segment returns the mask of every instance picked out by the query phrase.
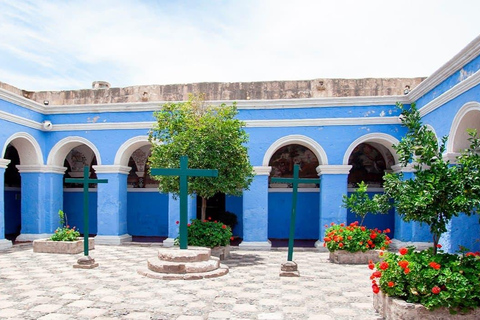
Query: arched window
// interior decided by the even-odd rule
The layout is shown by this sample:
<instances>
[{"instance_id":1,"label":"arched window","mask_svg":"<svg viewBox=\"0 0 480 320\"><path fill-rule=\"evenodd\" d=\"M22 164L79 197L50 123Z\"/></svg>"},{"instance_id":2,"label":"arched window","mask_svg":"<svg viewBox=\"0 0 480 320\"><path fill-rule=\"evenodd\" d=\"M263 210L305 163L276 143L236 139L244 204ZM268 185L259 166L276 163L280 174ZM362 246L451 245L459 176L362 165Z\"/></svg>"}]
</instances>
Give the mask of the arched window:
<instances>
[{"instance_id":1,"label":"arched window","mask_svg":"<svg viewBox=\"0 0 480 320\"><path fill-rule=\"evenodd\" d=\"M299 176L302 178L319 178L316 169L319 165L319 161L313 152L308 148L302 145L296 144L291 144L280 148L274 153L269 162L269 166L273 167L270 176L271 177L293 177L293 168L295 164L299 164ZM270 187L289 187L288 185L275 183L270 183ZM316 187L312 184L306 184L304 185L300 184L299 187Z\"/></svg>"},{"instance_id":2,"label":"arched window","mask_svg":"<svg viewBox=\"0 0 480 320\"><path fill-rule=\"evenodd\" d=\"M349 158L348 164L352 166L348 178L348 183L349 187L355 187L362 181L372 187L379 187L383 186L383 176L386 170L390 170L392 165L394 164L394 159L390 152L387 148L380 144L371 142L373 143L362 143L355 147Z\"/></svg>"}]
</instances>

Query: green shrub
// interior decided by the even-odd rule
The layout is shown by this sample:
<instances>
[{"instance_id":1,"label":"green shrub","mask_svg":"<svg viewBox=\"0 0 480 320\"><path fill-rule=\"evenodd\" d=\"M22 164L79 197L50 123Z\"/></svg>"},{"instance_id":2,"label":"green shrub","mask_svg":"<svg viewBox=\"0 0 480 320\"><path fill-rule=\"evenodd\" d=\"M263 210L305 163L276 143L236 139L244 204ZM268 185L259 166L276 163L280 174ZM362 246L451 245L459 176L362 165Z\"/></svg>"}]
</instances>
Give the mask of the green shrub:
<instances>
[{"instance_id":1,"label":"green shrub","mask_svg":"<svg viewBox=\"0 0 480 320\"><path fill-rule=\"evenodd\" d=\"M76 229L75 231L75 227L70 228L70 227L66 222L66 214L61 210L59 210L58 214L60 218L60 227L56 229L54 234L50 237L50 240L55 241L76 241L80 234Z\"/></svg>"},{"instance_id":2,"label":"green shrub","mask_svg":"<svg viewBox=\"0 0 480 320\"><path fill-rule=\"evenodd\" d=\"M191 223L187 225L188 239L188 245L193 246L199 246L211 248L219 246L224 246L229 245L231 240L232 236L231 228L225 224L221 222L205 220L202 221L197 219L193 219ZM177 237L175 242L179 242L179 237Z\"/></svg>"}]
</instances>

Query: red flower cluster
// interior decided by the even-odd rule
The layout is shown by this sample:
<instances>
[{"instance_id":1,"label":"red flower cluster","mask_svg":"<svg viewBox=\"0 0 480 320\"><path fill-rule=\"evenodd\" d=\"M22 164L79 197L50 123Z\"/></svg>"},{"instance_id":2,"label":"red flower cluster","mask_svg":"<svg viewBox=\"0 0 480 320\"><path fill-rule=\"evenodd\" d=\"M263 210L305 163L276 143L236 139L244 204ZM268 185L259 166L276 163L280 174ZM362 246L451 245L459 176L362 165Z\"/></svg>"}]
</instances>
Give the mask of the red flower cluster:
<instances>
[{"instance_id":1,"label":"red flower cluster","mask_svg":"<svg viewBox=\"0 0 480 320\"><path fill-rule=\"evenodd\" d=\"M467 256L480 256L480 252L476 251L478 252L473 253L475 252L468 252L464 255Z\"/></svg>"},{"instance_id":2,"label":"red flower cluster","mask_svg":"<svg viewBox=\"0 0 480 320\"><path fill-rule=\"evenodd\" d=\"M380 269L384 270L388 269L389 265L387 262L383 261L379 264Z\"/></svg>"},{"instance_id":3,"label":"red flower cluster","mask_svg":"<svg viewBox=\"0 0 480 320\"><path fill-rule=\"evenodd\" d=\"M437 286L434 286L431 291L432 291L433 294L437 294L438 296L439 292L440 294L441 288Z\"/></svg>"},{"instance_id":4,"label":"red flower cluster","mask_svg":"<svg viewBox=\"0 0 480 320\"><path fill-rule=\"evenodd\" d=\"M333 251L339 249L347 250L352 252L369 250L379 248L384 251L392 241L385 233L391 232L386 228L383 232L377 229L379 228L369 229L363 226L359 226L359 222L355 221L347 225L343 223L338 224L332 223L330 225L325 225L326 230L324 238L324 246L328 247L330 251Z\"/></svg>"},{"instance_id":5,"label":"red flower cluster","mask_svg":"<svg viewBox=\"0 0 480 320\"><path fill-rule=\"evenodd\" d=\"M441 266L441 265L437 263L432 261L432 262L429 263L429 266L436 270L439 270Z\"/></svg>"},{"instance_id":6,"label":"red flower cluster","mask_svg":"<svg viewBox=\"0 0 480 320\"><path fill-rule=\"evenodd\" d=\"M406 255L408 253L408 249L403 247L404 248L400 248L399 251L399 253L402 255Z\"/></svg>"}]
</instances>

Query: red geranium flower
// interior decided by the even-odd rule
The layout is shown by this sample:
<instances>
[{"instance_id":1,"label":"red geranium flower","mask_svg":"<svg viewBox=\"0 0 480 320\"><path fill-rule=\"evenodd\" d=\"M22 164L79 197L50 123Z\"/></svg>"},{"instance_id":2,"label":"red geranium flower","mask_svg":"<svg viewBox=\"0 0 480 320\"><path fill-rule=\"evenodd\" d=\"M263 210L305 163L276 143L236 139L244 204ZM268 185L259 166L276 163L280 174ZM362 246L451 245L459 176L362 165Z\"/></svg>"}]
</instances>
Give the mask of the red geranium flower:
<instances>
[{"instance_id":1,"label":"red geranium flower","mask_svg":"<svg viewBox=\"0 0 480 320\"><path fill-rule=\"evenodd\" d=\"M371 262L368 266L370 270L373 270L375 267L376 266L372 263Z\"/></svg>"},{"instance_id":2,"label":"red geranium flower","mask_svg":"<svg viewBox=\"0 0 480 320\"><path fill-rule=\"evenodd\" d=\"M176 221L177 226L179 223L179 221Z\"/></svg>"},{"instance_id":3,"label":"red geranium flower","mask_svg":"<svg viewBox=\"0 0 480 320\"><path fill-rule=\"evenodd\" d=\"M222 229L226 229L227 228L226 225L222 225Z\"/></svg>"},{"instance_id":4,"label":"red geranium flower","mask_svg":"<svg viewBox=\"0 0 480 320\"><path fill-rule=\"evenodd\" d=\"M401 260L403 261L399 261L398 264L400 267L404 269L407 268L408 264L409 266L409 262L405 260Z\"/></svg>"},{"instance_id":5,"label":"red geranium flower","mask_svg":"<svg viewBox=\"0 0 480 320\"><path fill-rule=\"evenodd\" d=\"M441 266L441 265L437 263L432 261L432 262L429 263L429 266L436 270L439 270Z\"/></svg>"},{"instance_id":6,"label":"red geranium flower","mask_svg":"<svg viewBox=\"0 0 480 320\"><path fill-rule=\"evenodd\" d=\"M372 287L373 292L376 294L378 294L380 290L378 286L379 285L373 284Z\"/></svg>"},{"instance_id":7,"label":"red geranium flower","mask_svg":"<svg viewBox=\"0 0 480 320\"><path fill-rule=\"evenodd\" d=\"M433 294L439 294L441 290L440 287L436 286L434 286L431 291L432 291Z\"/></svg>"},{"instance_id":8,"label":"red geranium flower","mask_svg":"<svg viewBox=\"0 0 480 320\"><path fill-rule=\"evenodd\" d=\"M380 269L384 270L388 269L389 265L387 262L383 261L384 262L381 262L379 266L380 268Z\"/></svg>"},{"instance_id":9,"label":"red geranium flower","mask_svg":"<svg viewBox=\"0 0 480 320\"><path fill-rule=\"evenodd\" d=\"M390 287L392 287L396 284L394 282L390 281L389 280L388 285Z\"/></svg>"},{"instance_id":10,"label":"red geranium flower","mask_svg":"<svg viewBox=\"0 0 480 320\"><path fill-rule=\"evenodd\" d=\"M436 247L438 248L442 248L442 245L441 244L437 244Z\"/></svg>"},{"instance_id":11,"label":"red geranium flower","mask_svg":"<svg viewBox=\"0 0 480 320\"><path fill-rule=\"evenodd\" d=\"M410 269L408 267L404 269L404 273L406 274L410 273Z\"/></svg>"},{"instance_id":12,"label":"red geranium flower","mask_svg":"<svg viewBox=\"0 0 480 320\"><path fill-rule=\"evenodd\" d=\"M399 253L402 255L404 255L408 253L408 249L403 247L404 248L400 248L399 251Z\"/></svg>"},{"instance_id":13,"label":"red geranium flower","mask_svg":"<svg viewBox=\"0 0 480 320\"><path fill-rule=\"evenodd\" d=\"M372 273L372 276L376 278L380 278L382 274L380 271L376 271Z\"/></svg>"}]
</instances>

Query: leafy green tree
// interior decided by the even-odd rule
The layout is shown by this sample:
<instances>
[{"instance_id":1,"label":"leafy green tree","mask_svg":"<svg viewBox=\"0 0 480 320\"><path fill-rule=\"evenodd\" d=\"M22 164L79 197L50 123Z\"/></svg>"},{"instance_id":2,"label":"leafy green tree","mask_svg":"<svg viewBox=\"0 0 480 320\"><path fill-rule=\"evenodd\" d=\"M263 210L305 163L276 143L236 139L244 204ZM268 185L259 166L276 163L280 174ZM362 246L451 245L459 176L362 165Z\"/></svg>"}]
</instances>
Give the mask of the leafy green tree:
<instances>
[{"instance_id":1,"label":"leafy green tree","mask_svg":"<svg viewBox=\"0 0 480 320\"><path fill-rule=\"evenodd\" d=\"M203 169L218 169L218 178L202 177L189 177L188 194L196 194L202 198L201 220L205 220L206 210L206 201L217 193L223 193L231 195L241 195L243 190L248 188L253 178L253 169L249 161L246 145L249 137L243 129L245 123L235 118L237 111L235 103L230 106L223 104L218 106L206 105L202 96L191 95L188 101L177 103L166 103L161 110L154 113L157 121L149 136L152 146L152 152L149 158L149 164L151 168L179 168L180 156L188 156L190 168ZM179 195L179 177L157 176L155 177L159 182L159 190Z\"/></svg>"},{"instance_id":2,"label":"leafy green tree","mask_svg":"<svg viewBox=\"0 0 480 320\"><path fill-rule=\"evenodd\" d=\"M474 214L480 205L480 141L476 130L469 130L469 136L470 146L457 159L457 163L453 165L443 157L446 147L447 135L438 141L434 133L422 124L419 112L413 103L409 109L401 104L397 104L402 111L401 116L401 121L408 131L398 144L393 146L399 157L400 164L405 167L410 165L415 169L414 179L404 179L403 173L389 173L384 176L384 184L385 194L393 199L397 211L405 221L417 221L429 225L433 238L433 249L436 255L437 245L442 234L447 231L446 226L453 216L457 216L462 212L468 215Z\"/></svg>"},{"instance_id":3,"label":"leafy green tree","mask_svg":"<svg viewBox=\"0 0 480 320\"><path fill-rule=\"evenodd\" d=\"M365 218L368 213L375 214L386 214L391 207L388 198L385 194L375 194L371 199L367 192L368 185L363 181L358 184L357 190L348 197L347 195L343 195L342 206L348 209L355 214L361 217L360 227L362 226Z\"/></svg>"}]
</instances>

